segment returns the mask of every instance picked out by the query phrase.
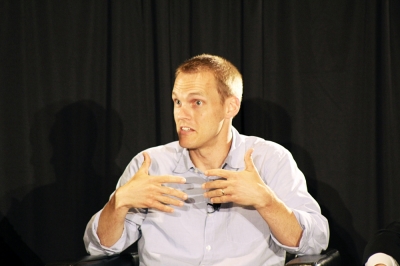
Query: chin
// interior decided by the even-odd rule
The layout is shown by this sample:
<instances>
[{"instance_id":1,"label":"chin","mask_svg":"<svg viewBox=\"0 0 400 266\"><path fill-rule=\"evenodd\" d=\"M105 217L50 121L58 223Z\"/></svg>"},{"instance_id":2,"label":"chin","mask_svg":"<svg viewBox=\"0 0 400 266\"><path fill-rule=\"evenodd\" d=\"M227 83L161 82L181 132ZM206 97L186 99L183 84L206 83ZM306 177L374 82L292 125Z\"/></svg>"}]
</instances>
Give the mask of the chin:
<instances>
[{"instance_id":1,"label":"chin","mask_svg":"<svg viewBox=\"0 0 400 266\"><path fill-rule=\"evenodd\" d=\"M184 148L189 149L193 149L196 147L192 144L187 142L188 141L182 141L180 138L179 143L179 145Z\"/></svg>"},{"instance_id":2,"label":"chin","mask_svg":"<svg viewBox=\"0 0 400 266\"><path fill-rule=\"evenodd\" d=\"M179 140L179 145L184 148L190 149L190 145L187 143L180 141Z\"/></svg>"}]
</instances>

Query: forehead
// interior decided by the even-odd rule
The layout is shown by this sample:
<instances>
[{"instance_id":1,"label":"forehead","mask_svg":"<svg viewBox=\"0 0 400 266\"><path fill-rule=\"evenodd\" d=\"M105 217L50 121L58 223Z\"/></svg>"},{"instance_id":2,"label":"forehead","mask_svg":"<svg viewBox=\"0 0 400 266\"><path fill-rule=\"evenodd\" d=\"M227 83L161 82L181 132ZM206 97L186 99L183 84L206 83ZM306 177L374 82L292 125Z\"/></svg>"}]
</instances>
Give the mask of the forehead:
<instances>
[{"instance_id":1,"label":"forehead","mask_svg":"<svg viewBox=\"0 0 400 266\"><path fill-rule=\"evenodd\" d=\"M177 94L196 93L203 94L207 95L217 93L217 82L214 76L211 72L201 72L197 73L180 73L176 78L172 94Z\"/></svg>"}]
</instances>

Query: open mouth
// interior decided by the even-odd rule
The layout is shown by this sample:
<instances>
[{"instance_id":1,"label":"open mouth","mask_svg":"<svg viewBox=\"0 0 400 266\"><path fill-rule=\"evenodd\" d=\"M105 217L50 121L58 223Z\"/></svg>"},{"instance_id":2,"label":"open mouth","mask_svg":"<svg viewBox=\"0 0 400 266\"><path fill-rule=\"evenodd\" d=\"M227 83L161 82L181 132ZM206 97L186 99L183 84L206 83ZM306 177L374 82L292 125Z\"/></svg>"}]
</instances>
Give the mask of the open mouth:
<instances>
[{"instance_id":1,"label":"open mouth","mask_svg":"<svg viewBox=\"0 0 400 266\"><path fill-rule=\"evenodd\" d=\"M192 128L183 126L181 127L181 131L186 132L194 131Z\"/></svg>"}]
</instances>

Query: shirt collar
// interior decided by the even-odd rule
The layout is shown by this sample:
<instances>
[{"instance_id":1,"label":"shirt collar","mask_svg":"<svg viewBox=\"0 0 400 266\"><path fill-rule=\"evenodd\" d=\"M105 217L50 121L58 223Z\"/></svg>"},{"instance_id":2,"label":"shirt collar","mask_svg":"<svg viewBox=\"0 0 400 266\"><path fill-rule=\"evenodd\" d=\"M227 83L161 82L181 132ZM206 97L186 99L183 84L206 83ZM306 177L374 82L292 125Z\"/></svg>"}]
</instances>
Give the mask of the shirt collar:
<instances>
[{"instance_id":1,"label":"shirt collar","mask_svg":"<svg viewBox=\"0 0 400 266\"><path fill-rule=\"evenodd\" d=\"M239 134L239 133L233 126L231 127L232 131L232 137L233 135L231 148L226 159L225 160L225 164L226 164L233 170L243 170L245 167L244 156L246 151L243 136Z\"/></svg>"},{"instance_id":2,"label":"shirt collar","mask_svg":"<svg viewBox=\"0 0 400 266\"><path fill-rule=\"evenodd\" d=\"M178 153L180 154L178 157L178 161L176 166L174 170L173 171L174 173L181 174L188 172L191 168L195 168L195 167L190 158L188 150L179 146Z\"/></svg>"},{"instance_id":3,"label":"shirt collar","mask_svg":"<svg viewBox=\"0 0 400 266\"><path fill-rule=\"evenodd\" d=\"M226 159L223 165L223 168L226 168L227 165L229 170L243 170L245 167L244 157L245 153L245 147L243 138L235 128L231 125L232 137L232 144L230 150ZM193 163L190 158L188 150L185 148L180 147L178 150L179 156L177 164L173 172L178 174L182 174L189 171L190 169L195 167Z\"/></svg>"}]
</instances>

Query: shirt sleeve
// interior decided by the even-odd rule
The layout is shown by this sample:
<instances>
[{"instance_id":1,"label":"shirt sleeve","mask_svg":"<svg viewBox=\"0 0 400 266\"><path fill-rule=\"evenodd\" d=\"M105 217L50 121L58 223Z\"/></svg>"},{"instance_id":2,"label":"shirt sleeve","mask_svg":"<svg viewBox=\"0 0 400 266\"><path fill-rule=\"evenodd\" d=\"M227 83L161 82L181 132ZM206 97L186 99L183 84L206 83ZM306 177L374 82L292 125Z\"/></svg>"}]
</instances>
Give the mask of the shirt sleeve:
<instances>
[{"instance_id":1,"label":"shirt sleeve","mask_svg":"<svg viewBox=\"0 0 400 266\"><path fill-rule=\"evenodd\" d=\"M131 245L140 238L140 226L145 216L146 212L140 209L131 209L127 214L125 218L124 229L122 234L120 238L114 245L110 247L106 247L101 244L97 234L97 231L99 219L102 209L98 212L92 217L87 225L83 238L86 250L90 255L110 255L120 253ZM136 156L130 163L125 170L123 174L120 178L117 184L117 188L121 186L127 182L134 174L137 170L139 165L141 165L142 161L141 156Z\"/></svg>"},{"instance_id":2,"label":"shirt sleeve","mask_svg":"<svg viewBox=\"0 0 400 266\"><path fill-rule=\"evenodd\" d=\"M287 246L281 244L273 237L274 241L280 246L284 248L288 252L295 254L318 254L327 248L329 239L329 231L328 224L326 218L321 215L313 214L299 210L293 210L293 211L303 230L302 237L299 244L299 247L295 248Z\"/></svg>"},{"instance_id":3,"label":"shirt sleeve","mask_svg":"<svg viewBox=\"0 0 400 266\"><path fill-rule=\"evenodd\" d=\"M89 222L86 228L84 236L84 243L88 254L93 255L110 255L120 253L131 245L140 238L140 230L139 230L142 219L139 217L142 215L131 212L128 213L125 219L124 229L120 238L114 245L110 247L106 247L101 244L99 239L97 235L97 231L98 223L101 212L100 211L94 215Z\"/></svg>"},{"instance_id":4,"label":"shirt sleeve","mask_svg":"<svg viewBox=\"0 0 400 266\"><path fill-rule=\"evenodd\" d=\"M308 193L306 182L304 175L298 168L290 152L283 148L278 147L272 156L266 157L261 161L260 174L266 183L286 205L292 210L303 230L302 236L298 247L294 248L283 245L272 235L273 241L279 246L283 248L288 252L295 254L318 254L328 247L329 239L329 227L327 219L321 213L320 207L316 200Z\"/></svg>"}]
</instances>

